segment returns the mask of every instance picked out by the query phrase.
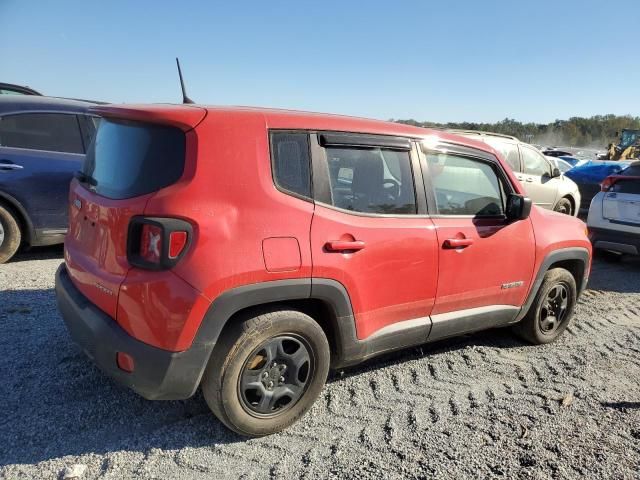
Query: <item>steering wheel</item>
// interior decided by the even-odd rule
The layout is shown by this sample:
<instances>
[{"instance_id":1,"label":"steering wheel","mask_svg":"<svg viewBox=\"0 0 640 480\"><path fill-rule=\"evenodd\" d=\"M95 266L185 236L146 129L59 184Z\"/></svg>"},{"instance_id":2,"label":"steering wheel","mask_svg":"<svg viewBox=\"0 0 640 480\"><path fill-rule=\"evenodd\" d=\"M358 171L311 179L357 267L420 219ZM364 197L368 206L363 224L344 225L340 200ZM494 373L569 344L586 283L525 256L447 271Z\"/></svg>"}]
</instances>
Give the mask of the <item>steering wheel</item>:
<instances>
[{"instance_id":1,"label":"steering wheel","mask_svg":"<svg viewBox=\"0 0 640 480\"><path fill-rule=\"evenodd\" d=\"M393 179L384 179L383 184L384 191L389 194L395 199L399 198L400 192L400 183Z\"/></svg>"}]
</instances>

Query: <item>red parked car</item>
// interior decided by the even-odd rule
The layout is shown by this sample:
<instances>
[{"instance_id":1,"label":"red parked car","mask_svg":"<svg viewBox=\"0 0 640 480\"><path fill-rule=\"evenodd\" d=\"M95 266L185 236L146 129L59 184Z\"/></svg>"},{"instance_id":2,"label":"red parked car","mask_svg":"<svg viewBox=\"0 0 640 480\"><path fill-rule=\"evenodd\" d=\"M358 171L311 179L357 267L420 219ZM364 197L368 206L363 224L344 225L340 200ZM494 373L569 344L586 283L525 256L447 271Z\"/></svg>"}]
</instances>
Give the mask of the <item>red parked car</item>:
<instances>
[{"instance_id":1,"label":"red parked car","mask_svg":"<svg viewBox=\"0 0 640 480\"><path fill-rule=\"evenodd\" d=\"M308 410L323 388L329 369L356 364L378 354L477 330L509 325L532 344L554 341L566 328L590 270L591 248L582 221L533 207L502 157L487 145L457 136L398 124L339 116L253 108L224 108L189 105L123 105L92 108L102 119L82 172L72 181L70 193L70 227L65 244L65 261L56 275L57 302L73 339L109 375L149 399L186 399L200 386L211 409L222 422L240 434L256 436L274 433L295 422Z\"/></svg>"}]
</instances>

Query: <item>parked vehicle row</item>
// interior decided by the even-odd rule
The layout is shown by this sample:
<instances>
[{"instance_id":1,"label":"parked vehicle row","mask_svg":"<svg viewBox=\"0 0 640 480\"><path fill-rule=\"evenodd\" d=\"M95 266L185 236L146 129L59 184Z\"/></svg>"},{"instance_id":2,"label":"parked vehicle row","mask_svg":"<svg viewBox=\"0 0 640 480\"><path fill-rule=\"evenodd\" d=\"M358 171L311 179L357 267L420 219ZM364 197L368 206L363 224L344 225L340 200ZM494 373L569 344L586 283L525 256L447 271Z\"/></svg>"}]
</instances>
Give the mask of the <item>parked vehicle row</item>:
<instances>
[{"instance_id":1,"label":"parked vehicle row","mask_svg":"<svg viewBox=\"0 0 640 480\"><path fill-rule=\"evenodd\" d=\"M629 166L630 162L626 161L598 161L596 160L577 166L566 172L566 176L576 183L581 193L581 209L588 210L592 200L597 193L601 190L601 183L607 177L619 173Z\"/></svg>"},{"instance_id":2,"label":"parked vehicle row","mask_svg":"<svg viewBox=\"0 0 640 480\"><path fill-rule=\"evenodd\" d=\"M67 230L68 194L69 184L74 173L81 169L86 151L93 137L98 117L87 112L94 103L30 95L0 95L0 264L12 257L22 243L29 246L38 246L62 243Z\"/></svg>"},{"instance_id":3,"label":"parked vehicle row","mask_svg":"<svg viewBox=\"0 0 640 480\"><path fill-rule=\"evenodd\" d=\"M533 201L536 206L575 216L577 215L581 201L581 194L576 184L564 176L559 168L550 161L536 148L519 140L515 137L487 132L467 130L448 130L449 132L485 142L502 154L508 164L518 179L522 183L527 194Z\"/></svg>"}]
</instances>

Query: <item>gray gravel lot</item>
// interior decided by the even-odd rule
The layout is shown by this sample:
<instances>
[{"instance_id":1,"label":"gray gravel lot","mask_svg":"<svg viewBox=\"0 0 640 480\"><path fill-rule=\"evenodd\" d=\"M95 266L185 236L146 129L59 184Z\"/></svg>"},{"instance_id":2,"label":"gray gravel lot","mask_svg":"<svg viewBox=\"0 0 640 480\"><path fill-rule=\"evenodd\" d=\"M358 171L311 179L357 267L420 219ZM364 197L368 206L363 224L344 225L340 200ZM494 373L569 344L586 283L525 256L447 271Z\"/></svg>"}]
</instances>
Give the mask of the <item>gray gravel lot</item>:
<instances>
[{"instance_id":1,"label":"gray gravel lot","mask_svg":"<svg viewBox=\"0 0 640 480\"><path fill-rule=\"evenodd\" d=\"M201 395L179 402L149 402L115 384L101 374L70 340L55 307L52 276L62 260L61 248L20 255L14 262L0 266L1 381L0 386L0 479L59 479L65 466L80 463L88 467L82 479L146 478L197 479L224 478L580 478L640 478L640 259L626 259L617 265L596 261L589 286L578 307L572 326L558 343L538 348L522 344L506 330L493 330L401 352L332 376L321 398L303 420L282 434L248 441L229 432L210 414Z\"/></svg>"}]
</instances>

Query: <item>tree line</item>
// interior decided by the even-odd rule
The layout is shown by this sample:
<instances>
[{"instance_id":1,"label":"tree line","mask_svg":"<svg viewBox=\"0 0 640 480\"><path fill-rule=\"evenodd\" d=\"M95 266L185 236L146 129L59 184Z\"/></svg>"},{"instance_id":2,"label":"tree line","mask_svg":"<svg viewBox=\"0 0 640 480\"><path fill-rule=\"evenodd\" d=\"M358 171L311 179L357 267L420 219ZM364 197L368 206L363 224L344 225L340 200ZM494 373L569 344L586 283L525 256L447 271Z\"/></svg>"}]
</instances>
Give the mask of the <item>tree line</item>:
<instances>
[{"instance_id":1,"label":"tree line","mask_svg":"<svg viewBox=\"0 0 640 480\"><path fill-rule=\"evenodd\" d=\"M614 135L623 129L640 129L640 117L628 116L609 115L598 115L587 118L581 117L572 117L567 120L557 120L549 124L531 123L524 123L508 118L496 123L456 122L445 123L421 122L411 119L406 120L400 119L392 121L421 127L454 129L479 130L511 135L517 137L525 142L549 146L557 145L596 148L604 150L610 142L617 142Z\"/></svg>"}]
</instances>

